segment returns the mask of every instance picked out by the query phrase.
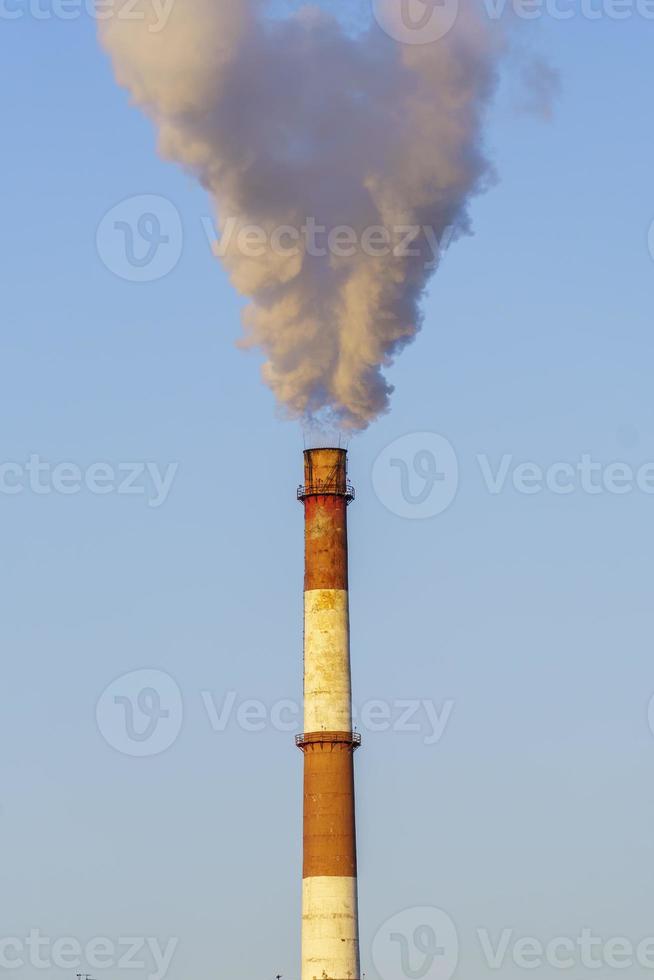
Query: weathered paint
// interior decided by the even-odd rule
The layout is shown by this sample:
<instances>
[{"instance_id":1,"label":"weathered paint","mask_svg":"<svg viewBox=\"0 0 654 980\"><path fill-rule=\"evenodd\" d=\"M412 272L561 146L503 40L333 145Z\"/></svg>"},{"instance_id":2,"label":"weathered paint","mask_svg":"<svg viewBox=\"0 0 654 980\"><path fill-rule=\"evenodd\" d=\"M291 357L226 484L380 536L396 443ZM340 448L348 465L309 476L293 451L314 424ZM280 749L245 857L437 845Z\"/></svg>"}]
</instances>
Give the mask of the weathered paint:
<instances>
[{"instance_id":1,"label":"weathered paint","mask_svg":"<svg viewBox=\"0 0 654 980\"><path fill-rule=\"evenodd\" d=\"M331 495L324 496L308 496L305 501L305 591L319 589L336 589L347 590L348 584L347 507L347 502L343 497Z\"/></svg>"},{"instance_id":2,"label":"weathered paint","mask_svg":"<svg viewBox=\"0 0 654 980\"><path fill-rule=\"evenodd\" d=\"M312 488L317 492L329 492L347 494L347 454L346 450L334 448L307 449L304 454L304 466L305 484L308 488Z\"/></svg>"},{"instance_id":3,"label":"weathered paint","mask_svg":"<svg viewBox=\"0 0 654 980\"><path fill-rule=\"evenodd\" d=\"M358 928L358 909L357 880L353 877L311 877L303 880L302 980L359 980L360 974Z\"/></svg>"},{"instance_id":4,"label":"weathered paint","mask_svg":"<svg viewBox=\"0 0 654 980\"><path fill-rule=\"evenodd\" d=\"M332 742L310 742L311 736L306 736L304 790L304 877L357 877L353 748L351 736L344 733L332 733Z\"/></svg>"},{"instance_id":5,"label":"weathered paint","mask_svg":"<svg viewBox=\"0 0 654 980\"><path fill-rule=\"evenodd\" d=\"M352 702L349 639L349 618L348 593L342 590L323 589L305 592L305 656L304 679L305 714L304 731L308 733L324 730L349 732L352 728Z\"/></svg>"},{"instance_id":6,"label":"weathered paint","mask_svg":"<svg viewBox=\"0 0 654 980\"><path fill-rule=\"evenodd\" d=\"M322 449L305 452L305 485L302 491L305 509L305 734L300 742L305 757L302 980L360 980L358 925L354 766L353 758L356 742L352 732L352 700L349 639L347 507L352 497L347 484L346 451Z\"/></svg>"}]
</instances>

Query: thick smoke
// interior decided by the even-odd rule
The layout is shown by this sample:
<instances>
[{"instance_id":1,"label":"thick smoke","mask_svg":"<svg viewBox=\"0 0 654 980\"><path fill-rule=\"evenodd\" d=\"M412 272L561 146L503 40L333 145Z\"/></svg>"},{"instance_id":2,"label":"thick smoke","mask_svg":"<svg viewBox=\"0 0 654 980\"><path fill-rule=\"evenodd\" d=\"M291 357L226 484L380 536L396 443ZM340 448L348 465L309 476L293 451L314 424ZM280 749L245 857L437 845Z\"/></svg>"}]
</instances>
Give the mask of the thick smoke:
<instances>
[{"instance_id":1,"label":"thick smoke","mask_svg":"<svg viewBox=\"0 0 654 980\"><path fill-rule=\"evenodd\" d=\"M272 17L268 0L176 0L164 27L156 22L152 0L140 0L130 17L121 17L119 0L111 17L103 0L102 40L113 59L117 77L159 127L161 153L196 173L215 201L224 260L235 288L252 300L244 313L245 343L265 351L264 377L291 418L327 417L345 429L363 429L388 407L391 389L382 372L421 329L421 298L436 266L440 244L468 230L467 206L471 196L483 189L490 171L480 141L485 108L495 86L498 49L487 28L463 9L450 33L432 44L398 44L376 24L354 35L321 8L306 6L283 19ZM409 244L409 229L423 229Z\"/></svg>"}]
</instances>

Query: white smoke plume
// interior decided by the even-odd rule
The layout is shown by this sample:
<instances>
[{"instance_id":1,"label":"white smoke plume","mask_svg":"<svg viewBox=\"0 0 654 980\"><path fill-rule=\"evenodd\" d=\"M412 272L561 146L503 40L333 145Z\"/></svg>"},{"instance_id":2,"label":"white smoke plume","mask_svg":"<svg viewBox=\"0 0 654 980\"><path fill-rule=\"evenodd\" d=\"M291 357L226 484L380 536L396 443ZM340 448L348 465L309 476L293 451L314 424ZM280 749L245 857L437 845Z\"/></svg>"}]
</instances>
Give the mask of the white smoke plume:
<instances>
[{"instance_id":1,"label":"white smoke plume","mask_svg":"<svg viewBox=\"0 0 654 980\"><path fill-rule=\"evenodd\" d=\"M397 44L376 22L355 34L321 6L304 6L281 17L268 0L175 0L164 27L156 23L152 0L130 3L131 17L120 17L121 0L102 1L101 39L112 58L118 80L159 127L161 153L195 173L214 199L227 270L236 289L251 300L244 314L245 344L260 347L265 354L264 377L288 416L305 419L328 418L343 429L361 430L388 408L391 389L382 372L421 328L421 299L437 264L438 243L469 231L467 210L471 197L484 189L491 171L481 146L485 109L494 90L500 49L488 26L463 7L447 35L431 44ZM338 247L326 248L326 238L315 238L316 227L337 235ZM409 247L401 246L409 228L423 229ZM250 225L262 231L238 234Z\"/></svg>"}]
</instances>

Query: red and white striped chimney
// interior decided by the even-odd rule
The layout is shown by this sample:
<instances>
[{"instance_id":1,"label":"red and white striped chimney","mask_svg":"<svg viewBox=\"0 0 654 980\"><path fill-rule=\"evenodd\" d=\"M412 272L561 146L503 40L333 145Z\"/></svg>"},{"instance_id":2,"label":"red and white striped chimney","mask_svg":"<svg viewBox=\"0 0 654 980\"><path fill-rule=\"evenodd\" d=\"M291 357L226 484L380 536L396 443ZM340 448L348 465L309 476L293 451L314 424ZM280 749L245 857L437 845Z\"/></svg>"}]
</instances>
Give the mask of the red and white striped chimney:
<instances>
[{"instance_id":1,"label":"red and white striped chimney","mask_svg":"<svg viewBox=\"0 0 654 980\"><path fill-rule=\"evenodd\" d=\"M347 479L347 452L340 449L315 449L305 452L305 483L298 492L305 509L305 571L304 666L305 734L297 738L304 755L304 850L302 946L302 980L360 980L354 774L354 753L361 739L353 732L349 624L347 509L355 494Z\"/></svg>"}]
</instances>

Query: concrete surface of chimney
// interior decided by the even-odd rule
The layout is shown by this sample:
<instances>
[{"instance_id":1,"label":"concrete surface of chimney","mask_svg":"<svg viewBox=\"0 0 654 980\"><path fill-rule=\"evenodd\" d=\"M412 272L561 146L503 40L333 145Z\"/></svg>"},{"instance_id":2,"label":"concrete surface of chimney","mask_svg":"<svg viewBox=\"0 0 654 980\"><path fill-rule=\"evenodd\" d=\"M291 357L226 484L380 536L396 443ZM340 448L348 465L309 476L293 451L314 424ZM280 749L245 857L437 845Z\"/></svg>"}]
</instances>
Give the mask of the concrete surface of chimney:
<instances>
[{"instance_id":1,"label":"concrete surface of chimney","mask_svg":"<svg viewBox=\"0 0 654 980\"><path fill-rule=\"evenodd\" d=\"M297 739L305 760L304 791L304 848L302 950L302 980L360 980L354 774L354 752L361 740L352 730L352 705L349 627L347 507L355 495L347 479L347 452L340 449L316 449L305 451L305 482L298 494L305 506L305 584L304 663L305 733Z\"/></svg>"}]
</instances>

